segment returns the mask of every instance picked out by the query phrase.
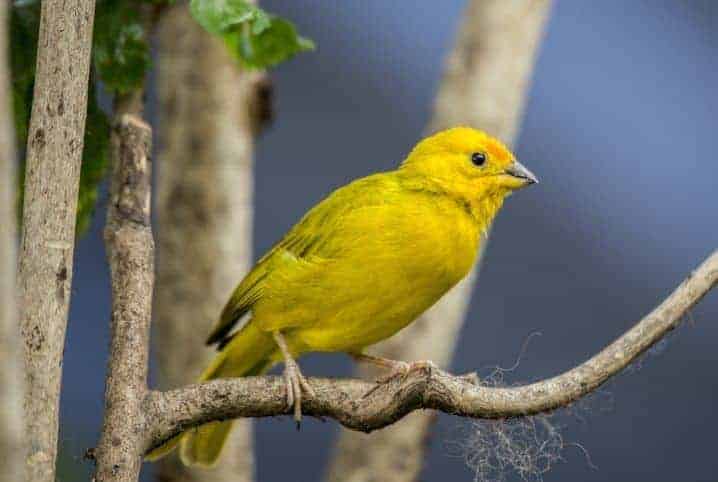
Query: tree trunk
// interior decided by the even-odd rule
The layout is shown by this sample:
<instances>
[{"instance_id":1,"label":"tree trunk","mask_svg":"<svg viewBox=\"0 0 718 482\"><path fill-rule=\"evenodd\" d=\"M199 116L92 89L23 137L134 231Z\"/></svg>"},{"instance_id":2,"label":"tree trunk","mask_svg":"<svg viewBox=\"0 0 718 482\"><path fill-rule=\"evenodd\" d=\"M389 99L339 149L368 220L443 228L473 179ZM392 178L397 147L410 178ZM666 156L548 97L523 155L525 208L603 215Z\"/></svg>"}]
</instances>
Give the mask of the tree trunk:
<instances>
[{"instance_id":1,"label":"tree trunk","mask_svg":"<svg viewBox=\"0 0 718 482\"><path fill-rule=\"evenodd\" d=\"M180 387L195 381L214 354L214 350L204 347L204 338L232 290L250 266L252 237L253 139L267 112L267 84L263 73L242 71L219 39L205 32L190 15L185 6L179 5L166 12L159 29L159 65L160 111L159 130L160 146L157 190L158 230L158 258L155 309L155 350L158 357L160 386L165 389ZM160 462L159 481L251 481L254 477L251 420L238 420L225 450L222 462L211 470L184 467L175 456Z\"/></svg>"},{"instance_id":2,"label":"tree trunk","mask_svg":"<svg viewBox=\"0 0 718 482\"><path fill-rule=\"evenodd\" d=\"M437 96L433 117L427 129L432 132L452 126L464 124L483 129L510 144L514 142L520 124L535 57L550 6L550 0L472 0L467 7L453 51L449 55ZM431 426L435 418L434 413L415 413L391 427L370 435L347 431L341 433L329 470L327 480L333 482L362 482L388 480L399 482L416 480L420 473ZM476 279L477 268L430 310L398 335L377 347L376 352L385 357L402 360L430 359L443 368L450 363ZM362 366L359 373L361 377L373 376L372 372Z\"/></svg>"},{"instance_id":3,"label":"tree trunk","mask_svg":"<svg viewBox=\"0 0 718 482\"><path fill-rule=\"evenodd\" d=\"M23 336L26 367L25 428L29 450L25 468L26 480L36 482L54 482L57 444L59 399L62 361L68 310L70 302L77 201L87 104L89 68L95 0L47 0L42 2L34 96L28 137L22 235L19 262L20 322Z\"/></svg>"},{"instance_id":4,"label":"tree trunk","mask_svg":"<svg viewBox=\"0 0 718 482\"><path fill-rule=\"evenodd\" d=\"M20 335L17 322L16 287L15 281L16 261L16 213L15 209L16 175L16 149L13 131L9 67L8 34L9 8L5 2L0 7L0 367L0 457L3 461L3 468L0 472L0 482L21 482L23 462L22 411L22 367Z\"/></svg>"}]
</instances>

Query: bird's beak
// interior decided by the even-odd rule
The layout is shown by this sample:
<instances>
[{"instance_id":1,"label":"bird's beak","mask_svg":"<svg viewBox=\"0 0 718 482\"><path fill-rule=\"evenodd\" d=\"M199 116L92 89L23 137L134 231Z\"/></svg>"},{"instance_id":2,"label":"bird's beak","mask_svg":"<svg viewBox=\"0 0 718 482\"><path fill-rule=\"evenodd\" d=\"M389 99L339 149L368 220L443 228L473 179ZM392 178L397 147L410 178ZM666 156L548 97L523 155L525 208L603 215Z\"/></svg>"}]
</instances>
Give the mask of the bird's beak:
<instances>
[{"instance_id":1,"label":"bird's beak","mask_svg":"<svg viewBox=\"0 0 718 482\"><path fill-rule=\"evenodd\" d=\"M506 174L515 178L519 180L525 184L523 185L529 185L538 183L538 180L536 176L518 161L514 160L512 164L505 169Z\"/></svg>"}]
</instances>

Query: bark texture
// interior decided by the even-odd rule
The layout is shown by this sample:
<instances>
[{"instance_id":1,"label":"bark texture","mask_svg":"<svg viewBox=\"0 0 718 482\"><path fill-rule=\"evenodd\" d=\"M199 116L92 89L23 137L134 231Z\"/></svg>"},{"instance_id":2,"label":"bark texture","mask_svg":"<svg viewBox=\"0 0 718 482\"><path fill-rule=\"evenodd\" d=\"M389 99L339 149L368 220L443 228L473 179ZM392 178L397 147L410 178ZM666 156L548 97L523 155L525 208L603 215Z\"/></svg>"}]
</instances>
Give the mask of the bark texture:
<instances>
[{"instance_id":1,"label":"bark texture","mask_svg":"<svg viewBox=\"0 0 718 482\"><path fill-rule=\"evenodd\" d=\"M111 273L112 295L111 328L111 342L105 394L105 411L101 438L96 451L96 469L95 480L99 482L133 482L137 480L142 462L141 446L144 438L145 416L143 404L147 391L147 379L152 296L154 277L154 246L150 224L151 188L151 128L142 120L140 92L133 92L130 97L121 99L116 105L115 122L112 135L112 154L113 168L105 236L106 247Z\"/></svg>"},{"instance_id":2,"label":"bark texture","mask_svg":"<svg viewBox=\"0 0 718 482\"><path fill-rule=\"evenodd\" d=\"M176 388L194 382L216 352L203 344L204 338L232 290L251 265L252 233L253 139L267 112L267 80L262 72L241 70L220 40L204 31L190 15L184 4L168 9L159 25L159 74L160 104L158 129L161 148L159 155L157 188L158 256L155 308L154 347L159 363L159 381L162 389ZM222 462L212 469L194 469L183 466L177 457L164 458L159 465L159 479L163 481L217 481L250 482L254 474L251 420L241 420L236 424L224 450Z\"/></svg>"},{"instance_id":3,"label":"bark texture","mask_svg":"<svg viewBox=\"0 0 718 482\"><path fill-rule=\"evenodd\" d=\"M23 465L22 408L22 358L21 341L17 317L15 271L16 273L16 243L17 239L15 202L16 184L16 148L13 131L9 67L8 34L9 9L7 3L1 3L0 8L0 368L0 441L0 458L4 461L0 476L0 482L21 482Z\"/></svg>"},{"instance_id":4,"label":"bark texture","mask_svg":"<svg viewBox=\"0 0 718 482\"><path fill-rule=\"evenodd\" d=\"M25 479L37 482L54 482L62 359L71 289L77 201L87 105L89 68L95 0L47 0L42 3L33 103L28 137L22 235L19 262L20 317L26 367L25 428L29 450L25 468Z\"/></svg>"},{"instance_id":5,"label":"bark texture","mask_svg":"<svg viewBox=\"0 0 718 482\"><path fill-rule=\"evenodd\" d=\"M428 364L411 372L403 379L397 378L368 394L375 384L355 379L345 380L308 378L316 394L303 400L303 412L307 415L333 418L350 429L368 432L390 425L414 410L427 408L467 417L495 419L537 414L565 406L594 390L630 363L681 323L690 308L718 283L718 250L714 252L681 283L664 301L632 328L589 360L560 375L524 386L500 388L481 385L475 376L456 377ZM286 405L286 385L282 377L249 377L217 380L166 392L150 392L147 401L146 451L183 431L210 421L241 417L259 417L289 414L292 409Z\"/></svg>"},{"instance_id":6,"label":"bark texture","mask_svg":"<svg viewBox=\"0 0 718 482\"><path fill-rule=\"evenodd\" d=\"M469 0L455 44L448 57L428 131L433 132L457 125L468 125L482 129L512 145L519 129L534 62L550 6L550 0ZM409 482L417 479L421 470L430 428L435 418L433 413L417 413L391 428L372 435L370 441L365 435L354 432L341 432L326 478L331 482L364 482L386 480ZM476 267L470 274L431 309L399 334L380 345L373 352L390 359L405 360L429 359L444 368L450 364L469 303L481 259L480 255ZM359 377L373 376L377 373L368 367L359 367Z\"/></svg>"}]
</instances>

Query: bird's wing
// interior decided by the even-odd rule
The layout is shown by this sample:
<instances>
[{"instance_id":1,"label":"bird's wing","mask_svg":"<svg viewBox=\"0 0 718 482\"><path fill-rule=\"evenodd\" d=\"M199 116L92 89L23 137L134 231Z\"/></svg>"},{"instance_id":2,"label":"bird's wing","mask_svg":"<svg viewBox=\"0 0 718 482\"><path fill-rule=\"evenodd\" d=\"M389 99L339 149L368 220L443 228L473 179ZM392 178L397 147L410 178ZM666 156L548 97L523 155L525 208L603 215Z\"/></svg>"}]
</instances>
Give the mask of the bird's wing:
<instances>
[{"instance_id":1,"label":"bird's wing","mask_svg":"<svg viewBox=\"0 0 718 482\"><path fill-rule=\"evenodd\" d=\"M290 231L261 258L235 289L223 310L219 319L212 328L206 344L218 343L221 349L233 336L232 330L239 331L245 326L238 323L262 296L269 276L278 270L293 270L312 256L322 256L325 247L335 233L336 222L350 211L373 204L385 202L381 194L396 188L395 180L385 175L379 174L358 180L335 191L309 211Z\"/></svg>"}]
</instances>

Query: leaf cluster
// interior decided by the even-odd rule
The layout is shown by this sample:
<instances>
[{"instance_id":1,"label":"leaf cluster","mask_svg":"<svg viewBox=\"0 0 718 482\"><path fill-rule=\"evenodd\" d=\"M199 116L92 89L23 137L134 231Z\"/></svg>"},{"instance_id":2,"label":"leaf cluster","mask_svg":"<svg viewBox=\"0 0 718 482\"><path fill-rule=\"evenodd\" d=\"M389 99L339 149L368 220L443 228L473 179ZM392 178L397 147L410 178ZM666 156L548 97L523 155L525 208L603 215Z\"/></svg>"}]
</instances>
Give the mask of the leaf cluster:
<instances>
[{"instance_id":1,"label":"leaf cluster","mask_svg":"<svg viewBox=\"0 0 718 482\"><path fill-rule=\"evenodd\" d=\"M82 234L89 226L98 195L98 189L105 175L109 161L110 120L100 105L99 96L102 89L112 96L125 94L142 87L146 75L151 66L151 51L149 41L149 27L142 9L150 7L156 8L172 4L176 0L97 0L92 51L92 72L90 79L87 117L81 173L77 221L77 231ZM275 65L300 52L314 49L314 43L299 35L291 22L271 14L244 0L191 0L190 7L193 17L209 32L221 37L234 57L244 66L250 68L263 68ZM17 146L26 146L32 103L41 5L39 0L13 0L10 26L12 86L12 95ZM22 207L22 194L24 182L24 156L21 155L19 198L18 206Z\"/></svg>"},{"instance_id":2,"label":"leaf cluster","mask_svg":"<svg viewBox=\"0 0 718 482\"><path fill-rule=\"evenodd\" d=\"M141 2L130 0L97 0L94 29L92 60L94 69L108 91L114 94L123 94L142 87L146 73L151 66L151 58L147 28L140 13Z\"/></svg>"},{"instance_id":3,"label":"leaf cluster","mask_svg":"<svg viewBox=\"0 0 718 482\"><path fill-rule=\"evenodd\" d=\"M267 12L245 0L190 0L190 10L197 22L209 32L222 38L229 50L242 65L249 68L264 68L276 65L301 52L313 50L315 46L312 41L299 35L294 25L289 21Z\"/></svg>"}]
</instances>

